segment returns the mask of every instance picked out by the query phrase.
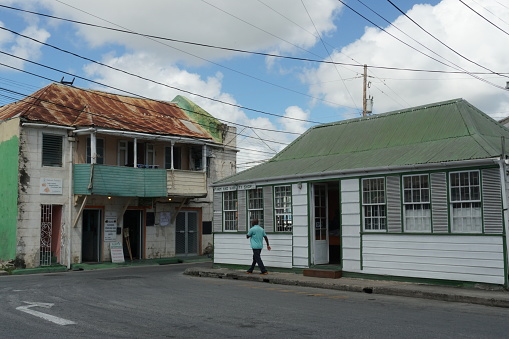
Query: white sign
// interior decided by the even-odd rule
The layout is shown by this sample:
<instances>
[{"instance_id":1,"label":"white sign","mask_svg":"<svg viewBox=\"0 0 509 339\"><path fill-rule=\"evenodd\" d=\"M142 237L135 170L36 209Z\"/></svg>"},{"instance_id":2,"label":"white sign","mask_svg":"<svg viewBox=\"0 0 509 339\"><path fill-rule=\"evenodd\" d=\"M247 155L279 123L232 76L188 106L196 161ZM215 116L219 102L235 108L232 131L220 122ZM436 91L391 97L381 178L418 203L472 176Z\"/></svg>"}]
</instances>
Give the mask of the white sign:
<instances>
[{"instance_id":1,"label":"white sign","mask_svg":"<svg viewBox=\"0 0 509 339\"><path fill-rule=\"evenodd\" d=\"M247 190L254 189L256 188L256 184L241 184L243 185L238 185L237 188L239 190Z\"/></svg>"},{"instance_id":2,"label":"white sign","mask_svg":"<svg viewBox=\"0 0 509 339\"><path fill-rule=\"evenodd\" d=\"M60 178L40 178L40 194L62 194L62 179Z\"/></svg>"},{"instance_id":3,"label":"white sign","mask_svg":"<svg viewBox=\"0 0 509 339\"><path fill-rule=\"evenodd\" d=\"M122 244L122 242L111 242L110 245L110 249L112 261L112 263L121 263L125 262Z\"/></svg>"},{"instance_id":4,"label":"white sign","mask_svg":"<svg viewBox=\"0 0 509 339\"><path fill-rule=\"evenodd\" d=\"M116 232L117 228L117 219L116 215L112 216L106 216L105 218L104 231L104 242L114 242L117 240L117 236Z\"/></svg>"},{"instance_id":5,"label":"white sign","mask_svg":"<svg viewBox=\"0 0 509 339\"><path fill-rule=\"evenodd\" d=\"M224 186L220 187L216 187L214 188L214 192L220 192L233 191L237 190L237 186Z\"/></svg>"},{"instance_id":6,"label":"white sign","mask_svg":"<svg viewBox=\"0 0 509 339\"><path fill-rule=\"evenodd\" d=\"M160 223L159 221L160 226L166 226L170 224L171 213L169 212L161 212L160 215Z\"/></svg>"}]
</instances>

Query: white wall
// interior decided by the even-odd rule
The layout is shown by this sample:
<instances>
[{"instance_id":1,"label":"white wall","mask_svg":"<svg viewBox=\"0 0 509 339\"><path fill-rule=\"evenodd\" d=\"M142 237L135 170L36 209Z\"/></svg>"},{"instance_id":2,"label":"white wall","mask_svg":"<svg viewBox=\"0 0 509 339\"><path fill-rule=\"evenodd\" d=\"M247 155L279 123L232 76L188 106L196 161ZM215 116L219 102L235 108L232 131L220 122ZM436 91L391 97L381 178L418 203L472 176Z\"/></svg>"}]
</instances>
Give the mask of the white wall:
<instances>
[{"instance_id":1,"label":"white wall","mask_svg":"<svg viewBox=\"0 0 509 339\"><path fill-rule=\"evenodd\" d=\"M449 235L445 236L423 235L416 235L364 234L362 240L362 262L363 266L362 273L412 277L421 278L454 280L480 282L498 284L504 284L504 259L503 236L465 236Z\"/></svg>"},{"instance_id":2,"label":"white wall","mask_svg":"<svg viewBox=\"0 0 509 339\"><path fill-rule=\"evenodd\" d=\"M298 184L292 184L293 224L293 267L309 267L309 227L308 204L308 187L306 183L303 183L300 189Z\"/></svg>"},{"instance_id":3,"label":"white wall","mask_svg":"<svg viewBox=\"0 0 509 339\"><path fill-rule=\"evenodd\" d=\"M353 272L359 272L361 268L360 247L360 232L361 228L359 185L359 179L349 179L341 181L341 222L343 270Z\"/></svg>"},{"instance_id":4,"label":"white wall","mask_svg":"<svg viewBox=\"0 0 509 339\"><path fill-rule=\"evenodd\" d=\"M252 261L252 251L250 245L250 240L246 238L246 233L216 233L214 236L214 263L219 264L251 265ZM268 237L272 250L268 251L265 247L262 253L262 259L264 263L268 268L273 267L288 268L292 268L292 235L288 234L269 234Z\"/></svg>"}]
</instances>

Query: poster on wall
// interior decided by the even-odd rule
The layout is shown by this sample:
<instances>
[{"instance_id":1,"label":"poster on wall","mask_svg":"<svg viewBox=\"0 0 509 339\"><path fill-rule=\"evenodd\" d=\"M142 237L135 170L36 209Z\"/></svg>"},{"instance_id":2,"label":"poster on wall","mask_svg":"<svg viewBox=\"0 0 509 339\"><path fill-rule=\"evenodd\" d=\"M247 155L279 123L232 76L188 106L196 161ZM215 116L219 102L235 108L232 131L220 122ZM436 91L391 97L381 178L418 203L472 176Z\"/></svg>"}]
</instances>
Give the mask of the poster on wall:
<instances>
[{"instance_id":1,"label":"poster on wall","mask_svg":"<svg viewBox=\"0 0 509 339\"><path fill-rule=\"evenodd\" d=\"M160 215L160 223L159 221L160 226L168 226L170 223L171 213L169 212L161 212Z\"/></svg>"},{"instance_id":2,"label":"poster on wall","mask_svg":"<svg viewBox=\"0 0 509 339\"><path fill-rule=\"evenodd\" d=\"M112 213L111 215L106 215L105 217L104 230L104 242L115 242L117 239L117 233L116 235L117 227L117 215Z\"/></svg>"},{"instance_id":3,"label":"poster on wall","mask_svg":"<svg viewBox=\"0 0 509 339\"><path fill-rule=\"evenodd\" d=\"M62 188L63 187L61 178L40 178L40 194L61 194L63 193Z\"/></svg>"}]
</instances>

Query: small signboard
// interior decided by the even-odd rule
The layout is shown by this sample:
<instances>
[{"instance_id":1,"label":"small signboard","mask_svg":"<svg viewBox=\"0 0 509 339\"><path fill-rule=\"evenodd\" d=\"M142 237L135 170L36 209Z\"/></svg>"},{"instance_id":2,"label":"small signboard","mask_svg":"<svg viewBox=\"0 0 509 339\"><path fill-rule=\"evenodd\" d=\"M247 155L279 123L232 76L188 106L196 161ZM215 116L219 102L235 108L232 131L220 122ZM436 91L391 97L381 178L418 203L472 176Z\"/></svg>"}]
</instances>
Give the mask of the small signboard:
<instances>
[{"instance_id":1,"label":"small signboard","mask_svg":"<svg viewBox=\"0 0 509 339\"><path fill-rule=\"evenodd\" d=\"M115 215L109 215L111 216L106 215L105 219L104 230L104 242L113 242L117 241L117 233L116 235L117 229L117 216Z\"/></svg>"},{"instance_id":2,"label":"small signboard","mask_svg":"<svg viewBox=\"0 0 509 339\"><path fill-rule=\"evenodd\" d=\"M121 263L125 262L122 244L122 242L111 242L110 244L110 248L112 263Z\"/></svg>"},{"instance_id":3,"label":"small signboard","mask_svg":"<svg viewBox=\"0 0 509 339\"><path fill-rule=\"evenodd\" d=\"M62 188L63 187L61 178L40 178L40 194L61 194L63 193Z\"/></svg>"},{"instance_id":4,"label":"small signboard","mask_svg":"<svg viewBox=\"0 0 509 339\"><path fill-rule=\"evenodd\" d=\"M214 192L220 192L233 191L237 190L237 186L233 185L235 186L228 186L214 187Z\"/></svg>"},{"instance_id":5,"label":"small signboard","mask_svg":"<svg viewBox=\"0 0 509 339\"><path fill-rule=\"evenodd\" d=\"M254 189L256 188L256 184L241 184L243 185L238 185L237 188L239 190L249 190Z\"/></svg>"}]
</instances>

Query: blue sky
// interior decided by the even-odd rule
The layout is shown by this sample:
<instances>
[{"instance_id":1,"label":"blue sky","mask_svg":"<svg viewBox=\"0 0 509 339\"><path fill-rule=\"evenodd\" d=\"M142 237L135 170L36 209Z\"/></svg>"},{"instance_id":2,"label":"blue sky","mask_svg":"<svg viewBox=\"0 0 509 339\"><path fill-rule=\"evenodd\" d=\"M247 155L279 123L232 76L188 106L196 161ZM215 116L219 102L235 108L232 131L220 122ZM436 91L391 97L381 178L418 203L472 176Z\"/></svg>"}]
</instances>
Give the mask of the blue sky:
<instances>
[{"instance_id":1,"label":"blue sky","mask_svg":"<svg viewBox=\"0 0 509 339\"><path fill-rule=\"evenodd\" d=\"M52 82L21 71L25 71L57 81L64 77L69 81L76 75L75 86L115 92L113 87L142 96L169 101L179 94L186 96L220 119L237 125L240 170L270 157L316 122L322 123L359 117L362 106L362 64L368 64L369 95L374 98L374 114L462 97L497 120L509 116L509 92L503 89L508 80L509 6L505 0L445 0L441 1L379 0L175 0L125 1L99 0L3 0L0 4L57 17L172 39L254 52L341 63L336 66L320 62L276 58L152 39L78 24L0 7L0 52L0 63L17 68L0 67L0 105L19 99ZM9 32L5 28L76 54L152 80L147 81L56 50ZM9 56L15 55L40 65ZM16 96L5 89L19 92Z\"/></svg>"}]
</instances>

